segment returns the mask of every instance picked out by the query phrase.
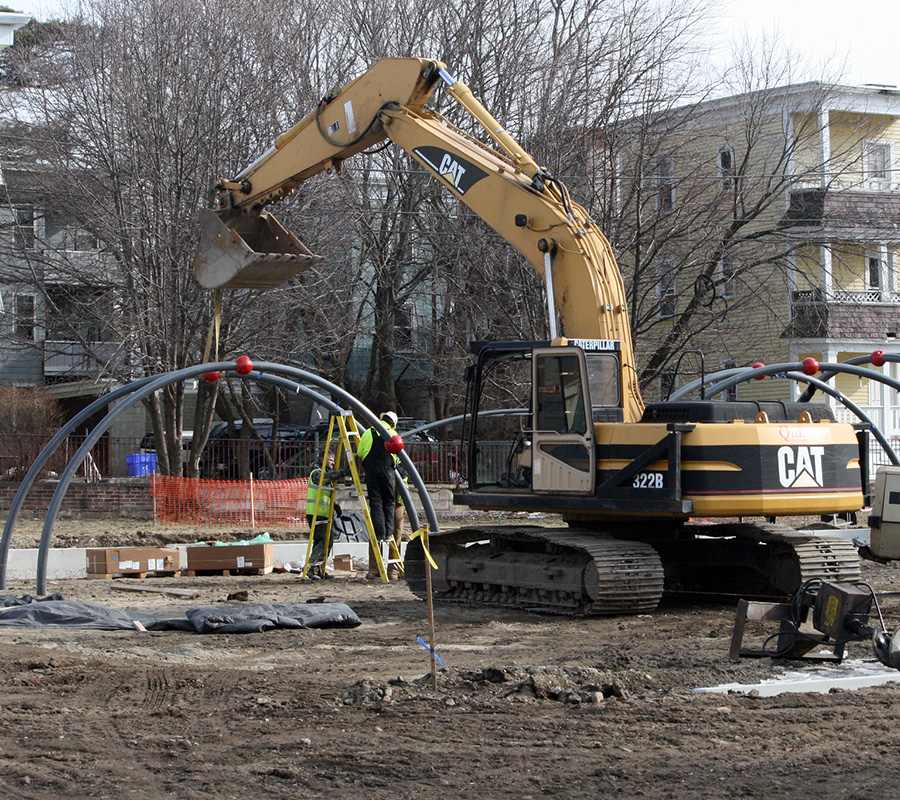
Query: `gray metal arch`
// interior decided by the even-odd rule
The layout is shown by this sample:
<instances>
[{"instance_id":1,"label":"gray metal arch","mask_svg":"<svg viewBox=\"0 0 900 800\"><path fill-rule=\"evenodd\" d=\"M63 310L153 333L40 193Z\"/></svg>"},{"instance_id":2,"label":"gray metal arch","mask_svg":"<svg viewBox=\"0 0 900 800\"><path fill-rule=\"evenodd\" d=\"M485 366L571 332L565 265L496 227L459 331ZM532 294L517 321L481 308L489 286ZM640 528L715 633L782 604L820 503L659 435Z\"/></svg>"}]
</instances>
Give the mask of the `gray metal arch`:
<instances>
[{"instance_id":1,"label":"gray metal arch","mask_svg":"<svg viewBox=\"0 0 900 800\"><path fill-rule=\"evenodd\" d=\"M802 363L797 362L789 364L779 364L746 370L725 379L711 386L707 393L708 398L740 383L761 376L785 374L784 376L796 381L804 381L839 400L862 420L870 426L874 435L893 464L900 465L900 460L881 430L875 426L865 413L833 387L819 379L812 379L797 369L802 369ZM850 364L825 363L819 364L823 376L826 370L832 374L841 373L851 374L885 383L900 392L900 382L882 374Z\"/></svg>"},{"instance_id":2,"label":"gray metal arch","mask_svg":"<svg viewBox=\"0 0 900 800\"><path fill-rule=\"evenodd\" d=\"M802 373L802 362L793 362L747 369L738 375L732 376L710 387L707 397L726 390L740 383L754 378L780 374L790 371ZM827 371L833 373L846 373L878 381L900 392L900 382L888 376L850 364L824 362L819 364L820 370L823 374Z\"/></svg>"},{"instance_id":3,"label":"gray metal arch","mask_svg":"<svg viewBox=\"0 0 900 800\"><path fill-rule=\"evenodd\" d=\"M6 576L8 556L12 533L28 492L42 471L45 464L63 441L81 424L89 419L100 409L123 396L127 395L152 379L148 377L117 388L91 403L58 431L38 455L24 477L11 504L0 540L0 589L6 589Z\"/></svg>"},{"instance_id":4,"label":"gray metal arch","mask_svg":"<svg viewBox=\"0 0 900 800\"><path fill-rule=\"evenodd\" d=\"M0 542L0 589L5 589L8 564L8 556L13 531L28 493L43 470L46 463L62 442L79 426L88 420L98 411L116 400L133 392L154 378L150 376L116 388L91 403L68 422L56 433L40 452L25 475L10 506ZM295 392L299 391L299 385L278 376L261 376L256 372L244 377L258 378ZM230 377L238 376L232 370L225 374Z\"/></svg>"},{"instance_id":5,"label":"gray metal arch","mask_svg":"<svg viewBox=\"0 0 900 800\"><path fill-rule=\"evenodd\" d=\"M870 363L873 354L859 356L848 359L841 364L856 365ZM809 402L814 394L814 387L810 387L799 399L800 402ZM900 363L900 355L883 353L882 356L885 361ZM832 372L823 373L821 379L827 381L834 377L836 373Z\"/></svg>"},{"instance_id":6,"label":"gray metal arch","mask_svg":"<svg viewBox=\"0 0 900 800\"><path fill-rule=\"evenodd\" d=\"M46 575L48 551L53 529L63 498L78 468L104 432L132 405L143 400L153 392L169 384L214 371L230 371L236 368L236 362L216 362L177 370L160 376L139 381L137 386L122 387L121 397L130 394L127 400L109 413L89 435L73 457L63 474L50 502L44 524L38 552L38 594L46 594ZM285 365L262 362L254 365L262 380L264 373L286 374L329 391L354 409L359 415L382 433L388 433L375 414L354 397L336 385L309 372ZM407 454L401 451L399 457L416 488L432 530L439 531L439 527L432 503L422 480ZM400 481L399 486L410 516L410 523L418 527L418 519L406 486ZM338 407L328 398L320 396L326 407ZM304 391L309 388L298 386L298 391Z\"/></svg>"},{"instance_id":7,"label":"gray metal arch","mask_svg":"<svg viewBox=\"0 0 900 800\"><path fill-rule=\"evenodd\" d=\"M683 386L670 394L669 401L677 401L689 395L698 389L713 383L717 380L744 372L748 368L742 367L733 367L705 375Z\"/></svg>"},{"instance_id":8,"label":"gray metal arch","mask_svg":"<svg viewBox=\"0 0 900 800\"><path fill-rule=\"evenodd\" d=\"M469 418L469 414L463 414L424 424L403 432L403 435L413 435L433 428L446 426ZM529 409L519 408L517 409L498 409L480 412L478 416L481 417L515 415L521 416L529 413Z\"/></svg>"},{"instance_id":9,"label":"gray metal arch","mask_svg":"<svg viewBox=\"0 0 900 800\"><path fill-rule=\"evenodd\" d=\"M817 379L797 371L782 372L780 368L786 365L774 365L770 368L731 368L717 372L691 382L673 394L671 400L680 399L703 385L719 379L732 378L727 383L723 379L720 384L714 384L706 394L707 398L738 383L755 378L759 373L775 370L775 374L782 374L788 379L809 384L809 388L798 402L804 402L803 397L811 397L816 389L837 399L863 422L869 425L874 436L882 447L892 464L900 466L900 460L882 431L874 424L867 414L852 401L824 381L838 373L830 372ZM883 381L889 385L896 383L893 379L882 380L887 376L874 374L869 370L858 371L854 369L851 373ZM843 362L840 366L848 364L852 367L857 363L867 363L871 357L865 356ZM889 357L885 356L885 360L900 362L900 356Z\"/></svg>"},{"instance_id":10,"label":"gray metal arch","mask_svg":"<svg viewBox=\"0 0 900 800\"><path fill-rule=\"evenodd\" d=\"M720 379L749 372L752 368L738 367L719 371L695 380L672 393L669 400L678 400L692 393L702 386L709 385ZM854 366L871 362L872 354L849 359L845 362L841 362L841 366L845 365ZM818 386L810 385L809 389L798 398L798 402L809 402ZM894 354L882 354L885 361L900 363L900 355ZM822 372L822 376L818 380L827 381L836 375L837 371ZM868 370L863 375L868 378L879 380L879 374ZM802 362L798 365L802 369ZM783 365L774 365L778 367ZM827 362L824 366L828 366ZM820 364L820 368L824 365Z\"/></svg>"},{"instance_id":11,"label":"gray metal arch","mask_svg":"<svg viewBox=\"0 0 900 800\"><path fill-rule=\"evenodd\" d=\"M866 413L852 401L844 396L841 392L823 381L803 373L793 371L784 373L784 377L799 382L805 382L815 389L819 389L833 397L844 405L865 423L871 426L874 431L876 427ZM706 378L722 378L741 374L747 370L744 368L731 368L712 374ZM671 399L678 399L692 392L702 384L703 379L698 379L680 390L677 397L674 393Z\"/></svg>"},{"instance_id":12,"label":"gray metal arch","mask_svg":"<svg viewBox=\"0 0 900 800\"><path fill-rule=\"evenodd\" d=\"M835 388L821 380L801 373L793 372L787 372L786 377L792 380L808 383L811 388L818 389L838 400L861 420L870 427L871 431L885 452L892 464L900 466L900 460L882 431L875 425L865 412L852 401Z\"/></svg>"}]
</instances>

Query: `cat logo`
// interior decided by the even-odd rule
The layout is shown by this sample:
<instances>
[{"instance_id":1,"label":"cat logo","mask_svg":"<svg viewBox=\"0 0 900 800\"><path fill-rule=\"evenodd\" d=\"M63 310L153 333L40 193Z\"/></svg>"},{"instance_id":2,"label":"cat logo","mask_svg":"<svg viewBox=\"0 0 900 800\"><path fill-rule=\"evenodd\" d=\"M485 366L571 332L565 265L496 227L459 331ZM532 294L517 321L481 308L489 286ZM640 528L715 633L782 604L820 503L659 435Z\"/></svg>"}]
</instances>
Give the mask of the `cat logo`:
<instances>
[{"instance_id":1,"label":"cat logo","mask_svg":"<svg viewBox=\"0 0 900 800\"><path fill-rule=\"evenodd\" d=\"M800 446L796 447L782 446L777 453L779 480L782 486L786 488L820 488L824 486L823 469L823 459L825 448L821 446Z\"/></svg>"},{"instance_id":2,"label":"cat logo","mask_svg":"<svg viewBox=\"0 0 900 800\"><path fill-rule=\"evenodd\" d=\"M458 189L466 170L457 160L453 159L451 155L448 153L443 156L438 171L440 175Z\"/></svg>"},{"instance_id":3,"label":"cat logo","mask_svg":"<svg viewBox=\"0 0 900 800\"><path fill-rule=\"evenodd\" d=\"M428 167L434 171L440 178L448 183L452 189L463 195L476 183L487 175L485 171L459 156L441 148L432 146L414 148L413 153Z\"/></svg>"}]
</instances>

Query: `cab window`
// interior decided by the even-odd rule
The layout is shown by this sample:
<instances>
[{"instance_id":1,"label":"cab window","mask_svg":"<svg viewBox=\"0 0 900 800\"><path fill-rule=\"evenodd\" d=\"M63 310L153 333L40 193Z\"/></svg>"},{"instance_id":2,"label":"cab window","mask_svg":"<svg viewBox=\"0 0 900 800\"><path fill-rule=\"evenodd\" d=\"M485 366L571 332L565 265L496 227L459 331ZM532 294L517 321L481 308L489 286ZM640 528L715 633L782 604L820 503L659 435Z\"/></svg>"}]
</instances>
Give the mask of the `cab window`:
<instances>
[{"instance_id":1,"label":"cab window","mask_svg":"<svg viewBox=\"0 0 900 800\"><path fill-rule=\"evenodd\" d=\"M585 435L587 428L581 370L577 355L548 355L539 357L537 367L537 385L536 430L555 431L561 433L574 433Z\"/></svg>"}]
</instances>

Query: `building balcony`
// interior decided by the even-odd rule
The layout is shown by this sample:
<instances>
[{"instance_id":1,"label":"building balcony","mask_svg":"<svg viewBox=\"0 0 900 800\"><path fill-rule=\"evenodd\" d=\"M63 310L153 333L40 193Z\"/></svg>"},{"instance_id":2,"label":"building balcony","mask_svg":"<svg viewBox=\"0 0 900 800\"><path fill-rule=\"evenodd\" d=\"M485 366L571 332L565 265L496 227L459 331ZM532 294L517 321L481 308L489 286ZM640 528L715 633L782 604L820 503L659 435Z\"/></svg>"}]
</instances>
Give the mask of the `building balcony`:
<instances>
[{"instance_id":1,"label":"building balcony","mask_svg":"<svg viewBox=\"0 0 900 800\"><path fill-rule=\"evenodd\" d=\"M900 238L900 184L885 184L885 190L875 191L860 188L816 187L794 187L789 192L789 206L780 224L793 233L808 234L816 230L820 236L825 233L828 238L869 239Z\"/></svg>"},{"instance_id":2,"label":"building balcony","mask_svg":"<svg viewBox=\"0 0 900 800\"><path fill-rule=\"evenodd\" d=\"M45 249L40 254L38 261L43 267L45 280L50 283L58 282L63 284L71 282L72 276L91 276L91 284L99 286L107 286L113 283L115 272L115 261L109 254L96 250L63 250Z\"/></svg>"},{"instance_id":3,"label":"building balcony","mask_svg":"<svg viewBox=\"0 0 900 800\"><path fill-rule=\"evenodd\" d=\"M900 436L900 407L893 405L888 407L868 405L861 405L860 410L871 420L872 424L889 437L895 437ZM835 410L835 419L840 422L851 424L859 422L859 418L850 410L839 405Z\"/></svg>"},{"instance_id":4,"label":"building balcony","mask_svg":"<svg viewBox=\"0 0 900 800\"><path fill-rule=\"evenodd\" d=\"M43 342L44 356L44 373L47 378L60 376L85 377L93 376L100 371L99 361L106 366L121 359L121 342L89 342L87 347L76 341L46 340Z\"/></svg>"},{"instance_id":5,"label":"building balcony","mask_svg":"<svg viewBox=\"0 0 900 800\"><path fill-rule=\"evenodd\" d=\"M900 293L875 290L847 291L834 291L828 296L820 289L791 292L791 322L782 334L782 338L799 339L824 339L843 338L869 340L879 342L897 338L900 333Z\"/></svg>"}]
</instances>

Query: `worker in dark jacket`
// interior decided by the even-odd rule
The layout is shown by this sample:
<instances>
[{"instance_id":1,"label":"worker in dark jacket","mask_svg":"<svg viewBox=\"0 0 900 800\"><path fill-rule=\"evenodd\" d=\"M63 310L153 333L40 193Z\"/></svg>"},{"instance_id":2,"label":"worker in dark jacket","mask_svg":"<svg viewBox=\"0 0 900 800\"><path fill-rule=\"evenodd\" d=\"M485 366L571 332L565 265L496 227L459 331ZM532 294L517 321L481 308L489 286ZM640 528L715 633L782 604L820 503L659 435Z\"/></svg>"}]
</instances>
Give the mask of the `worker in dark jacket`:
<instances>
[{"instance_id":1,"label":"worker in dark jacket","mask_svg":"<svg viewBox=\"0 0 900 800\"><path fill-rule=\"evenodd\" d=\"M388 432L387 437L373 426L367 429L360 438L357 455L364 468L368 502L375 536L379 543L386 541L393 533L395 506L395 485L394 470L398 460L397 455L389 452L384 446L390 438L397 435L396 428L398 417L393 411L387 411L380 414L380 420ZM375 555L370 544L370 557L367 578L375 578L379 576Z\"/></svg>"}]
</instances>

